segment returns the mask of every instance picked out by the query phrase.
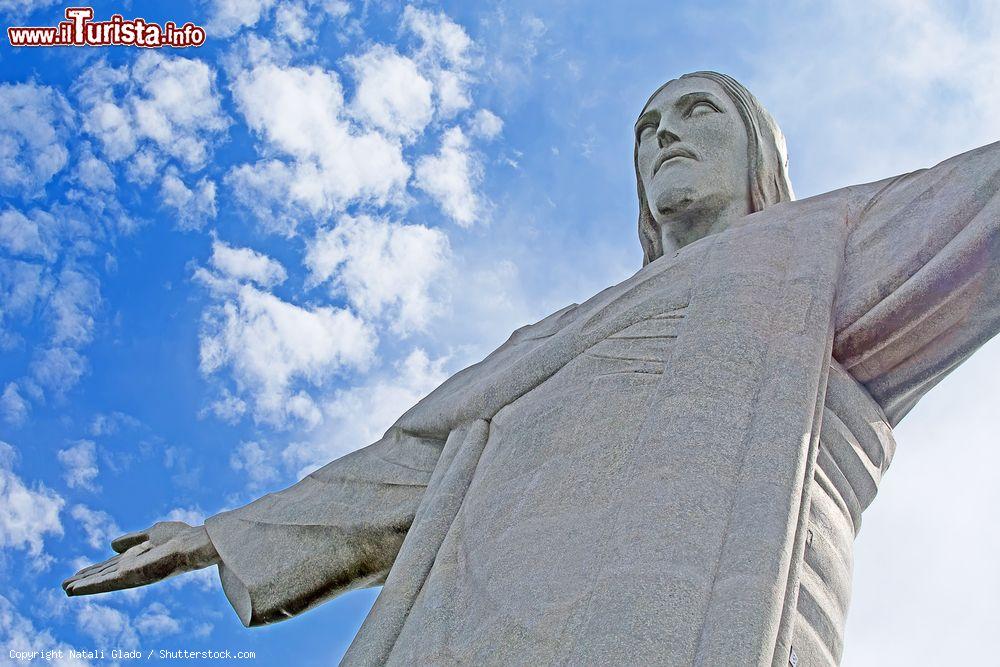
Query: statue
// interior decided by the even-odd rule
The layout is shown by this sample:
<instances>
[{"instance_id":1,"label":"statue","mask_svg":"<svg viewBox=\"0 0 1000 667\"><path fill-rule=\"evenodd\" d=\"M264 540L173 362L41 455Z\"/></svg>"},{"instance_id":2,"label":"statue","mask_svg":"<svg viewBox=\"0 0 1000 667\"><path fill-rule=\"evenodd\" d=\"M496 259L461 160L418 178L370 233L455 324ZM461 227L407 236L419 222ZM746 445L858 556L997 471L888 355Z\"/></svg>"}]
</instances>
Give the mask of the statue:
<instances>
[{"instance_id":1,"label":"statue","mask_svg":"<svg viewBox=\"0 0 1000 667\"><path fill-rule=\"evenodd\" d=\"M625 281L517 331L485 360L456 374L404 414L379 441L322 467L293 486L193 527L173 521L121 537L111 545L120 555L82 570L63 584L68 595L83 595L148 584L188 570L217 565L227 597L246 626L283 620L348 589L385 584L344 660L345 664L505 664L836 665L840 659L851 584L853 539L894 452L892 429L927 391L1000 329L1000 142L971 151L931 168L794 202L782 134L769 114L739 82L715 72L698 72L670 81L652 95L635 124L635 158L644 267Z\"/></svg>"}]
</instances>

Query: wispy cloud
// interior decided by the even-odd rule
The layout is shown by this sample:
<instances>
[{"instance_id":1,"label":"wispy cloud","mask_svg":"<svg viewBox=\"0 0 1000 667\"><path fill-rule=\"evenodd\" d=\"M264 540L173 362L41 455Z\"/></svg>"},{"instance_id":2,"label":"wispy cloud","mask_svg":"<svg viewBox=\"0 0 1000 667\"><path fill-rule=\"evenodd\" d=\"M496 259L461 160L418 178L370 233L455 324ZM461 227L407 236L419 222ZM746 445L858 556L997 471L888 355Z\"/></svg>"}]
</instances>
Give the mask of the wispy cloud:
<instances>
[{"instance_id":1,"label":"wispy cloud","mask_svg":"<svg viewBox=\"0 0 1000 667\"><path fill-rule=\"evenodd\" d=\"M335 392L323 402L324 425L314 433L287 446L282 453L284 464L302 476L338 457L378 440L382 434L408 408L447 378L444 370L445 358L431 359L423 349L415 348L391 370L370 379L367 383Z\"/></svg>"},{"instance_id":2,"label":"wispy cloud","mask_svg":"<svg viewBox=\"0 0 1000 667\"><path fill-rule=\"evenodd\" d=\"M7 194L17 193L37 198L51 178L66 166L69 156L66 144L69 139L73 122L73 111L63 95L50 87L33 83L13 84L0 84L0 172L0 192Z\"/></svg>"},{"instance_id":3,"label":"wispy cloud","mask_svg":"<svg viewBox=\"0 0 1000 667\"><path fill-rule=\"evenodd\" d=\"M249 126L260 135L270 149L287 157L284 161L271 160L241 166L230 173L227 180L239 198L251 208L266 227L275 208L289 201L318 216L343 209L351 201L370 201L380 205L386 205L392 196L403 190L410 175L399 141L375 132L359 132L346 121L342 87L337 73L316 67L287 67L266 63L245 71L237 78L233 88L234 96ZM285 217L287 225L294 227L294 218Z\"/></svg>"},{"instance_id":4,"label":"wispy cloud","mask_svg":"<svg viewBox=\"0 0 1000 667\"><path fill-rule=\"evenodd\" d=\"M238 283L203 270L197 275L214 290L220 302L205 312L200 339L201 369L208 376L224 368L230 369L238 391L252 397L255 419L281 427L290 420L314 426L321 419L318 410L308 393L299 388L300 384L315 387L326 386L338 373L348 369L364 369L371 363L377 341L376 331L349 310L326 306L304 307L290 303L249 283Z\"/></svg>"},{"instance_id":5,"label":"wispy cloud","mask_svg":"<svg viewBox=\"0 0 1000 667\"><path fill-rule=\"evenodd\" d=\"M79 440L73 446L57 451L57 458L64 468L64 478L69 488L80 488L96 492L100 487L94 482L99 473L96 455L96 444L90 440Z\"/></svg>"},{"instance_id":6,"label":"wispy cloud","mask_svg":"<svg viewBox=\"0 0 1000 667\"><path fill-rule=\"evenodd\" d=\"M61 651L62 657L55 656L51 663L57 667L86 667L89 663L85 660L73 657L70 651L75 648L72 644L56 639L49 629L37 628L31 619L20 613L15 605L6 597L0 594L0 643L12 650L28 652L36 651L40 652Z\"/></svg>"},{"instance_id":7,"label":"wispy cloud","mask_svg":"<svg viewBox=\"0 0 1000 667\"><path fill-rule=\"evenodd\" d=\"M477 189L483 177L483 169L467 137L459 127L452 127L444 133L438 153L421 157L416 166L416 185L429 194L449 217L463 227L469 227L484 214L484 207Z\"/></svg>"},{"instance_id":8,"label":"wispy cloud","mask_svg":"<svg viewBox=\"0 0 1000 667\"><path fill-rule=\"evenodd\" d=\"M130 66L115 68L102 61L85 70L73 88L81 104L84 130L97 139L106 157L113 163L128 158L142 148L156 150L144 153L162 164L168 159L187 170L198 170L206 164L212 147L231 122L221 108L221 102L216 86L214 69L204 61L144 51Z\"/></svg>"},{"instance_id":9,"label":"wispy cloud","mask_svg":"<svg viewBox=\"0 0 1000 667\"><path fill-rule=\"evenodd\" d=\"M450 250L448 238L442 231L417 224L407 225L361 215L356 218L345 217L338 220L334 227L320 231L314 239L308 242L304 263L309 270L309 281L313 284L331 282L335 292L343 292L354 307L366 318L375 319L386 313L392 330L403 334L425 327L430 319L441 312L449 295L441 289L444 277L450 266Z\"/></svg>"},{"instance_id":10,"label":"wispy cloud","mask_svg":"<svg viewBox=\"0 0 1000 667\"><path fill-rule=\"evenodd\" d=\"M0 548L25 549L39 567L47 567L51 559L43 550L45 537L49 535L62 535L63 530L59 514L65 503L63 498L40 483L36 483L29 487L13 470L18 454L10 444L0 441Z\"/></svg>"}]
</instances>

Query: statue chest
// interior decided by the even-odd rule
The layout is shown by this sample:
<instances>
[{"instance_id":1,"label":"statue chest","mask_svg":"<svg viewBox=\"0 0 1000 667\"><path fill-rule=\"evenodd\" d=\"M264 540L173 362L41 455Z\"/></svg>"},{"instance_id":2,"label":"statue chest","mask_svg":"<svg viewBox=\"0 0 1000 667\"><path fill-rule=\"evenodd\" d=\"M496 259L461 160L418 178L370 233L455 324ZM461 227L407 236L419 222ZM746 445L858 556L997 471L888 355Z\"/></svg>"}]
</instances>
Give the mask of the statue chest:
<instances>
[{"instance_id":1,"label":"statue chest","mask_svg":"<svg viewBox=\"0 0 1000 667\"><path fill-rule=\"evenodd\" d=\"M445 662L555 662L567 649L566 640L594 621L593 597L615 571L621 546L617 522L621 495L642 494L628 460L629 444L637 437L664 373L668 373L677 338L684 334L684 310L680 309L645 319L595 345L542 384L500 411L491 422L489 439L466 498L403 633L423 629L403 643L418 654ZM836 664L840 657L851 583L853 542L863 509L872 501L893 449L892 436L879 409L863 387L832 362L810 510L802 578L794 614L793 649L812 664ZM671 572L682 580L688 567L695 581L698 563L679 556L664 545L661 558L672 560ZM687 508L666 503L650 512L650 521L684 514ZM664 596L661 613L690 606L688 601ZM656 567L650 567L651 579L641 585L656 588ZM622 634L634 637L632 627Z\"/></svg>"}]
</instances>

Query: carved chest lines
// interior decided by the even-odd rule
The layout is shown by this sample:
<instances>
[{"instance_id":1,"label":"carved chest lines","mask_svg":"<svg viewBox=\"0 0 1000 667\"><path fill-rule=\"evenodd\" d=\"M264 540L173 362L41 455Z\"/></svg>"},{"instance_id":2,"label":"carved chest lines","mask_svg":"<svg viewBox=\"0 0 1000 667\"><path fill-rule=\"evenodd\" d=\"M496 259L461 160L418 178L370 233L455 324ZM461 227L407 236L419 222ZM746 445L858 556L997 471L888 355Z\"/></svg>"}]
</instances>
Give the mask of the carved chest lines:
<instances>
[{"instance_id":1,"label":"carved chest lines","mask_svg":"<svg viewBox=\"0 0 1000 667\"><path fill-rule=\"evenodd\" d=\"M587 350L586 355L602 360L607 368L606 374L627 372L650 373L662 373L671 348L681 332L686 305L653 315L632 324L600 341Z\"/></svg>"}]
</instances>

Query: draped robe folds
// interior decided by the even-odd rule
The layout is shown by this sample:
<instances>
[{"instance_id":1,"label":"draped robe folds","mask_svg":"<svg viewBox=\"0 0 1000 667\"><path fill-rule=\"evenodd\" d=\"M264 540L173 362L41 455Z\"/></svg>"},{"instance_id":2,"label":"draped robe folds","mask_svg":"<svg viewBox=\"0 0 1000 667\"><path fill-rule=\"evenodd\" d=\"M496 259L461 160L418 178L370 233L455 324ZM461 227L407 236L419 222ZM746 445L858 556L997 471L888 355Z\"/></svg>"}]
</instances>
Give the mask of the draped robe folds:
<instances>
[{"instance_id":1,"label":"draped robe folds","mask_svg":"<svg viewBox=\"0 0 1000 667\"><path fill-rule=\"evenodd\" d=\"M345 659L346 664L787 664L792 651L804 665L838 664L851 585L852 542L895 450L891 430L924 393L1000 329L1000 144L992 144L911 174L772 207L649 265L624 282L522 329L482 362L456 374L401 417L380 441L326 465L290 488L207 520L226 594L247 626L284 619L345 590L385 583Z\"/></svg>"}]
</instances>

